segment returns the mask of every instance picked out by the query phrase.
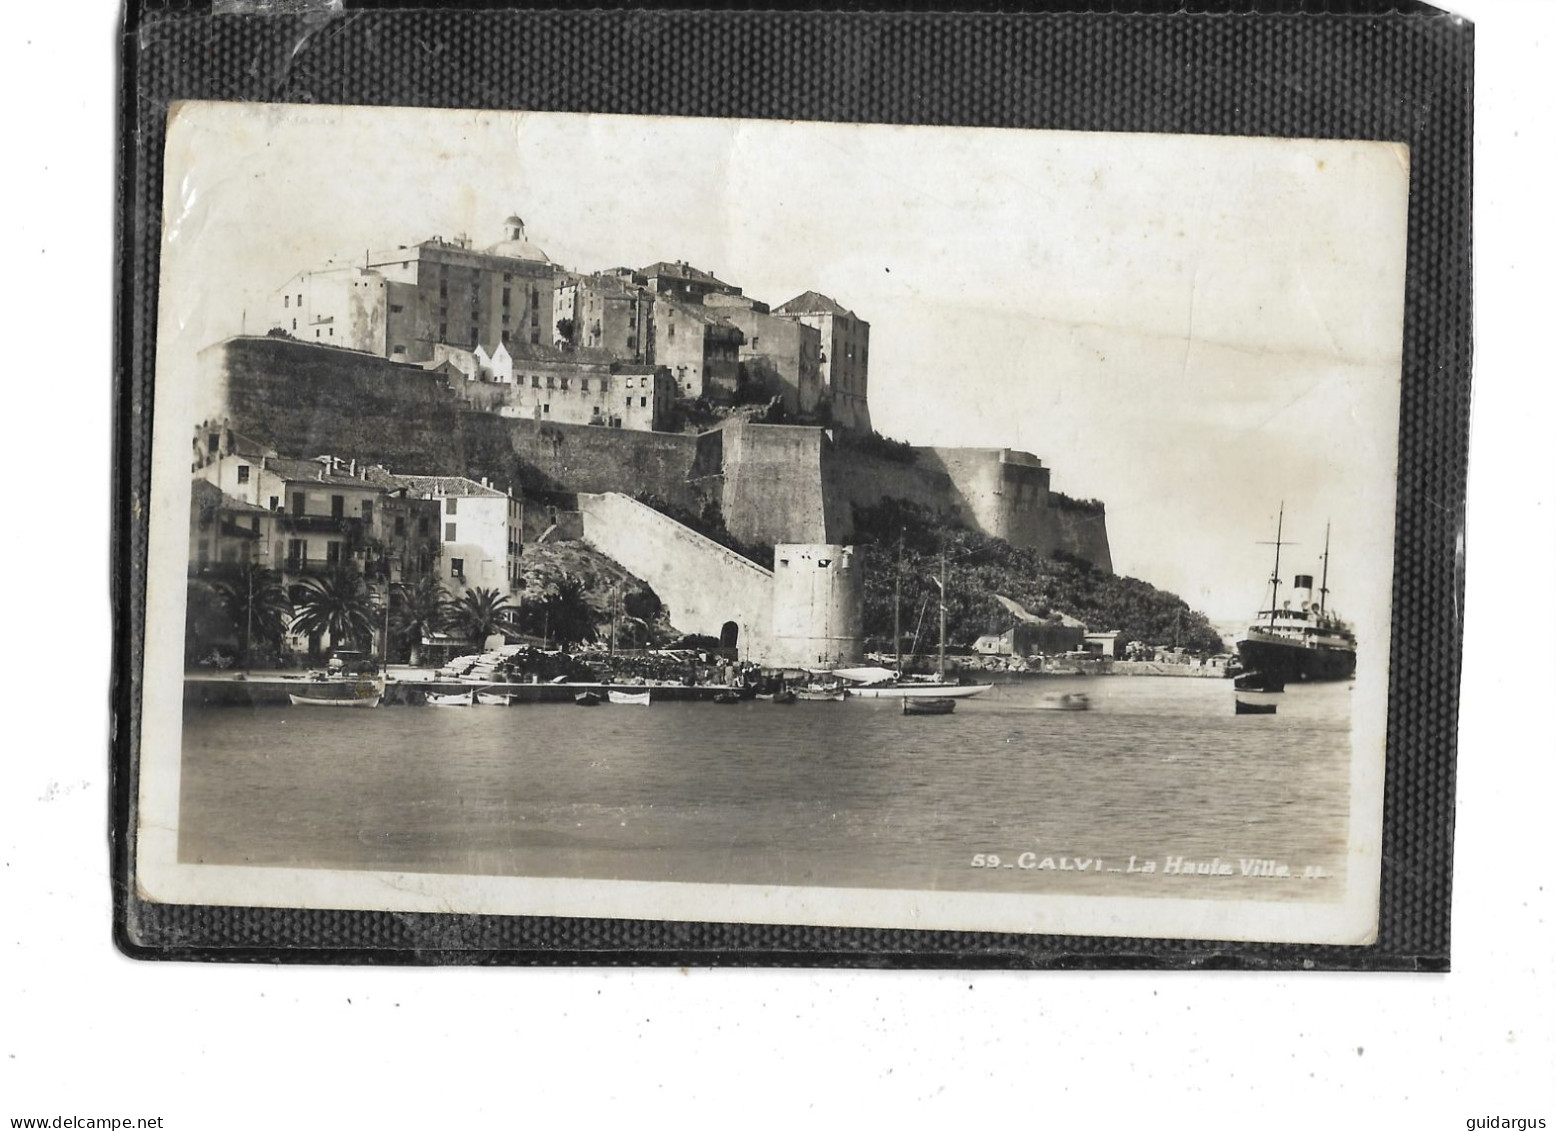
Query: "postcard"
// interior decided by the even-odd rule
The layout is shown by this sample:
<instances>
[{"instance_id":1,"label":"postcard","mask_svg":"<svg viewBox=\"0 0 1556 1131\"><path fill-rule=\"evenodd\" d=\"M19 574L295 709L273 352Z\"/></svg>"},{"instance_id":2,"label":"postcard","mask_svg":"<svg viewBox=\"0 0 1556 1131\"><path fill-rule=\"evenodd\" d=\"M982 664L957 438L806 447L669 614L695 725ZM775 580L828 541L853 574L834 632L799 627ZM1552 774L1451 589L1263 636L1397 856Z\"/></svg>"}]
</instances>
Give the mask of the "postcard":
<instances>
[{"instance_id":1,"label":"postcard","mask_svg":"<svg viewBox=\"0 0 1556 1131\"><path fill-rule=\"evenodd\" d=\"M165 159L135 885L153 903L508 914L1364 945L1377 934L1409 186L1409 149L1385 142L182 101L171 108Z\"/></svg>"}]
</instances>

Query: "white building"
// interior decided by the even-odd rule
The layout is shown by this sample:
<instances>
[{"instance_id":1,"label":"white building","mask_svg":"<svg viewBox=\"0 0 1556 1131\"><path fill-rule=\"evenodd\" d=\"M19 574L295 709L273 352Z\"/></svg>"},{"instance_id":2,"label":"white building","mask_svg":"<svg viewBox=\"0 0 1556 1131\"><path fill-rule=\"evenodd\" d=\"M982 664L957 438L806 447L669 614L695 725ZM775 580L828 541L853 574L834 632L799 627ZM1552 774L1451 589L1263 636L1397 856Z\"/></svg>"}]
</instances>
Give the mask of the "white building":
<instances>
[{"instance_id":1,"label":"white building","mask_svg":"<svg viewBox=\"0 0 1556 1131\"><path fill-rule=\"evenodd\" d=\"M406 489L409 496L437 502L440 510L438 532L441 543L441 580L455 599L476 588L493 589L506 596L519 588L522 533L522 501L511 494L462 476L397 475L373 467L369 475L377 481L387 479Z\"/></svg>"}]
</instances>

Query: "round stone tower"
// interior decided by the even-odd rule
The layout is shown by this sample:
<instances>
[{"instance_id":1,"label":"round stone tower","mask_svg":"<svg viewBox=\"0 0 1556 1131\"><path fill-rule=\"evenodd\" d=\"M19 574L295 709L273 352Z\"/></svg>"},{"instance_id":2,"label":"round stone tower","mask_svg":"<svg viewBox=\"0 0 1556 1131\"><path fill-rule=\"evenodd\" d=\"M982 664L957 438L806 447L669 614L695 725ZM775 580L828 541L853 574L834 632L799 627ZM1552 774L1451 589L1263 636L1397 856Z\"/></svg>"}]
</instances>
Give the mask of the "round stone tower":
<instances>
[{"instance_id":1,"label":"round stone tower","mask_svg":"<svg viewBox=\"0 0 1556 1131\"><path fill-rule=\"evenodd\" d=\"M814 666L857 663L862 655L863 588L862 562L853 547L834 544L778 544L774 550L774 574L772 597L773 654L769 662L775 665Z\"/></svg>"}]
</instances>

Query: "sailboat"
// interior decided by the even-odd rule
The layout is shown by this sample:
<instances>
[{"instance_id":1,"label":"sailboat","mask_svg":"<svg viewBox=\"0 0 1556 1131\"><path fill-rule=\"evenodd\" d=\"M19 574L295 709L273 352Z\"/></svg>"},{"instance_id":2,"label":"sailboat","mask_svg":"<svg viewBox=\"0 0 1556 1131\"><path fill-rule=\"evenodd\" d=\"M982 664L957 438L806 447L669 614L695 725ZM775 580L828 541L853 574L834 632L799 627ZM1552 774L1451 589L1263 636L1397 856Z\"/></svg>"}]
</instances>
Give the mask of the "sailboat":
<instances>
[{"instance_id":1,"label":"sailboat","mask_svg":"<svg viewBox=\"0 0 1556 1131\"><path fill-rule=\"evenodd\" d=\"M848 696L860 698L969 698L992 689L993 684L962 684L947 680L945 663L946 631L946 557L942 550L940 576L933 579L940 590L940 634L937 673L935 677L919 678L904 675L901 670L900 615L900 569L896 594L898 620L895 631L898 666L897 671L879 667L834 669L832 674L850 683L846 690Z\"/></svg>"}]
</instances>

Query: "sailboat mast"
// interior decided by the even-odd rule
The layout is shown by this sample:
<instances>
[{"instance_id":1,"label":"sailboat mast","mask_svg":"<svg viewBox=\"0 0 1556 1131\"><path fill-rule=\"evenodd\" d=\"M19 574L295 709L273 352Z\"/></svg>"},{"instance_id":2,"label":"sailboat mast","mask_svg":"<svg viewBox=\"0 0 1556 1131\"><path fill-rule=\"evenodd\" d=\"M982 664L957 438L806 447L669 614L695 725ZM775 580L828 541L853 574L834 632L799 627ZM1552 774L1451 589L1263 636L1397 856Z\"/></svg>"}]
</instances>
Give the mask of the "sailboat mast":
<instances>
[{"instance_id":1,"label":"sailboat mast","mask_svg":"<svg viewBox=\"0 0 1556 1131\"><path fill-rule=\"evenodd\" d=\"M1279 571L1280 551L1282 544L1283 518L1283 501L1280 507L1275 545L1275 564L1271 579L1272 591L1270 614L1270 624L1274 626L1278 605L1278 591L1280 584Z\"/></svg>"},{"instance_id":2,"label":"sailboat mast","mask_svg":"<svg viewBox=\"0 0 1556 1131\"><path fill-rule=\"evenodd\" d=\"M894 654L898 678L902 673L900 618L900 611L902 576L902 534L899 532L899 542L895 576L894 599Z\"/></svg>"},{"instance_id":3,"label":"sailboat mast","mask_svg":"<svg viewBox=\"0 0 1556 1131\"><path fill-rule=\"evenodd\" d=\"M946 625L947 621L946 600L946 555L943 546L941 551L940 588L940 600L938 673L940 680L944 680L945 670Z\"/></svg>"},{"instance_id":4,"label":"sailboat mast","mask_svg":"<svg viewBox=\"0 0 1556 1131\"><path fill-rule=\"evenodd\" d=\"M1325 615L1327 592L1327 574L1329 553L1330 531L1330 524L1326 523L1325 547L1323 558L1322 576L1320 590L1320 616Z\"/></svg>"}]
</instances>

